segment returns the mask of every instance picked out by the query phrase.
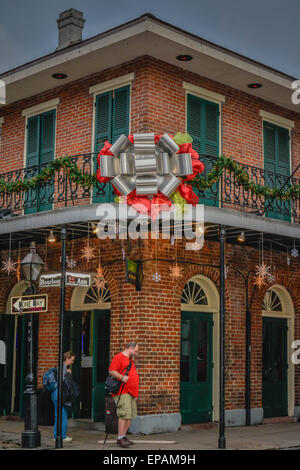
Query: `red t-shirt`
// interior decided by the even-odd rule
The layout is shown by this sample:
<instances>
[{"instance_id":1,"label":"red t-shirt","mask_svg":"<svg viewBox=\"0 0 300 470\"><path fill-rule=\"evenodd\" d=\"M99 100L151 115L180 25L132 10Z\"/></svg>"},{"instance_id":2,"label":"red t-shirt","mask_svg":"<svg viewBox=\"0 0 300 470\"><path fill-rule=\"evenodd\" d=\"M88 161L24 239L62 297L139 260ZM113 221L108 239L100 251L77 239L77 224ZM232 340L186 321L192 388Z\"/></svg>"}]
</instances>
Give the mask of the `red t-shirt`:
<instances>
[{"instance_id":1,"label":"red t-shirt","mask_svg":"<svg viewBox=\"0 0 300 470\"><path fill-rule=\"evenodd\" d=\"M111 394L114 396L128 393L132 395L133 397L137 398L138 396L139 381L139 377L134 364L131 360L131 367L128 374L129 378L122 390L123 382L121 385L120 391L116 394ZM109 368L109 371L116 371L123 375L126 373L126 369L129 365L130 361L128 357L127 357L121 352L114 357Z\"/></svg>"}]
</instances>

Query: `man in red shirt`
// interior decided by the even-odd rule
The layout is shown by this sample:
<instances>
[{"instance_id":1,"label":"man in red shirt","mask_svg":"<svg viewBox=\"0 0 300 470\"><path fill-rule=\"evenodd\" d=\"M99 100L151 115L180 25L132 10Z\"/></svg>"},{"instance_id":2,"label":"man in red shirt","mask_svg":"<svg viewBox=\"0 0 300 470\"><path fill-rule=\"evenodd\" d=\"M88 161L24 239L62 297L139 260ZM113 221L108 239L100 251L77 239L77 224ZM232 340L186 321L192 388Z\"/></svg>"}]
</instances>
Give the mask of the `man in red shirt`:
<instances>
[{"instance_id":1,"label":"man in red shirt","mask_svg":"<svg viewBox=\"0 0 300 470\"><path fill-rule=\"evenodd\" d=\"M125 383L121 385L118 394L112 394L113 397L117 406L117 415L119 419L118 426L118 437L117 444L122 447L127 447L133 444L126 436L131 420L137 416L137 411L136 400L138 396L139 381L139 377L134 364L132 360L138 351L138 346L136 342L131 342L126 345L125 350L114 357L109 368L109 374L121 381ZM127 367L131 364L130 370L126 372Z\"/></svg>"}]
</instances>

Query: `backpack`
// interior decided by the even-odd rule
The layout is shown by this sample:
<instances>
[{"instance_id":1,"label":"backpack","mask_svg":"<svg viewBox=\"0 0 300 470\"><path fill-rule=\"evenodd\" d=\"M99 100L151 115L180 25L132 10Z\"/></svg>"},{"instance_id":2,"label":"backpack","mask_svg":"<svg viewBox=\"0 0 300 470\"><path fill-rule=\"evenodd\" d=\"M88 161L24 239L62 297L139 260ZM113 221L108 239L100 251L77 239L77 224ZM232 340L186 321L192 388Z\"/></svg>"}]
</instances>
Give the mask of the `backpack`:
<instances>
[{"instance_id":1,"label":"backpack","mask_svg":"<svg viewBox=\"0 0 300 470\"><path fill-rule=\"evenodd\" d=\"M43 385L45 389L51 392L55 390L57 387L58 386L57 381L57 369L55 368L50 368L43 376Z\"/></svg>"},{"instance_id":2,"label":"backpack","mask_svg":"<svg viewBox=\"0 0 300 470\"><path fill-rule=\"evenodd\" d=\"M109 375L106 379L105 382L105 391L106 395L110 395L111 393L118 394L118 393L120 390L122 383L122 381L117 380L115 377ZM122 374L126 369L126 371L124 375L127 375L129 372L131 368L132 363L130 359L130 362L127 368L126 368L120 373ZM123 382L123 387L124 387L124 383Z\"/></svg>"},{"instance_id":3,"label":"backpack","mask_svg":"<svg viewBox=\"0 0 300 470\"><path fill-rule=\"evenodd\" d=\"M63 403L73 403L76 401L80 394L80 390L78 385L73 379L70 373L66 373L64 378L63 385Z\"/></svg>"}]
</instances>

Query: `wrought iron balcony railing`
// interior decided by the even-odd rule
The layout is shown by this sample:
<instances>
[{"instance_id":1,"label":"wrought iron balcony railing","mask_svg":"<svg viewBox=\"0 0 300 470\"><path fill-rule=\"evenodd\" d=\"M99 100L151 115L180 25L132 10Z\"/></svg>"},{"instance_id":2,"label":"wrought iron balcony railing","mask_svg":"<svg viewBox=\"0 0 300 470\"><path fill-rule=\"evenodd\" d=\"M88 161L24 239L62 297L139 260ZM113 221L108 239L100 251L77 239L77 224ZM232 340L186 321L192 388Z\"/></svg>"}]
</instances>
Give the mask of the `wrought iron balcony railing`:
<instances>
[{"instance_id":1,"label":"wrought iron balcony railing","mask_svg":"<svg viewBox=\"0 0 300 470\"><path fill-rule=\"evenodd\" d=\"M94 202L113 202L115 195L110 184L98 183L93 188L85 187L71 180L67 170L61 167L52 178L37 189L10 193L0 190L0 218L12 217L24 214L48 210L54 210L61 207L90 204ZM206 191L195 191L200 197L199 202L212 206L236 209L244 212L261 215L265 212L265 216L300 223L300 206L299 197L286 201L275 199L272 203L263 196L258 196L245 189L237 180L235 174L225 169L219 181ZM248 165L241 164L252 182L260 186L280 187L284 184L286 177L268 170ZM8 183L18 180L27 180L39 174L48 165L44 164L0 174L0 179ZM86 174L91 175L96 172L95 165L96 155L92 153L73 155L71 161ZM208 175L218 158L201 154L201 160L205 165L204 176ZM299 184L300 180L296 178L291 178L289 185Z\"/></svg>"}]
</instances>

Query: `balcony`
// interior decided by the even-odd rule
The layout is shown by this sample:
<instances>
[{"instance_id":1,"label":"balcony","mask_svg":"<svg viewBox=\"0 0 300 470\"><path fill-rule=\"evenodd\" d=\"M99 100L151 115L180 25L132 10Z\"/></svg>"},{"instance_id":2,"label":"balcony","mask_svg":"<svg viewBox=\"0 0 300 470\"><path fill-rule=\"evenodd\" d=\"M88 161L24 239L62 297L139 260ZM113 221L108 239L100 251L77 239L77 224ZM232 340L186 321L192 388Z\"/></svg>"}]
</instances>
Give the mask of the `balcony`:
<instances>
[{"instance_id":1,"label":"balcony","mask_svg":"<svg viewBox=\"0 0 300 470\"><path fill-rule=\"evenodd\" d=\"M91 187L85 186L73 181L67 168L59 168L51 178L36 189L22 190L18 192L7 192L0 189L0 218L6 218L49 210L53 210L64 207L71 207L81 205L88 205L92 203L113 202L115 196L110 184L100 183L94 178L95 185ZM289 201L282 201L276 198L270 205L270 201L263 196L255 195L245 188L238 182L235 174L226 169L222 174L219 182L213 185L211 189L200 191L194 189L200 197L199 202L209 206L233 209L244 212L299 223L300 217L299 196ZM280 187L284 184L286 177L264 169L247 165L241 164L252 182L260 186ZM0 174L0 179L6 183L29 180L39 174L48 165L40 165ZM92 153L74 155L70 157L71 161L83 174L91 176L95 174L94 165L96 154ZM204 177L208 174L218 158L201 154L200 158L205 164ZM299 185L300 180L292 177L288 185ZM287 184L284 189L288 188Z\"/></svg>"}]
</instances>

